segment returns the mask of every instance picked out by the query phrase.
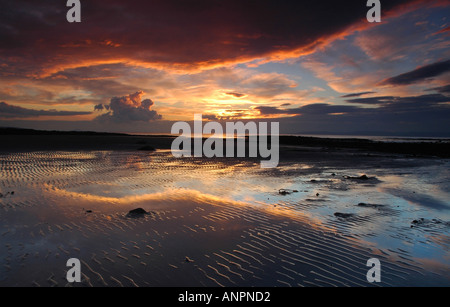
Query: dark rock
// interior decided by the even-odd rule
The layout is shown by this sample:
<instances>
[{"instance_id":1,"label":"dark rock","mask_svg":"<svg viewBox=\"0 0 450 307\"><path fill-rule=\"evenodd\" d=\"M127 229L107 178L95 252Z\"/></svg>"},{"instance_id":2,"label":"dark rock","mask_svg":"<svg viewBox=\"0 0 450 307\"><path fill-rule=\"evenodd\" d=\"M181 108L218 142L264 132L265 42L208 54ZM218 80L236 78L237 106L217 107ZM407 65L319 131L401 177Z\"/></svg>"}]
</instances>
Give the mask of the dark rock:
<instances>
[{"instance_id":1,"label":"dark rock","mask_svg":"<svg viewBox=\"0 0 450 307\"><path fill-rule=\"evenodd\" d=\"M90 210L87 210L84 212L88 213L92 213L94 211Z\"/></svg>"},{"instance_id":2,"label":"dark rock","mask_svg":"<svg viewBox=\"0 0 450 307\"><path fill-rule=\"evenodd\" d=\"M143 217L150 214L150 212L148 212L141 208L137 208L130 211L129 212L127 215L127 217L136 218Z\"/></svg>"},{"instance_id":3,"label":"dark rock","mask_svg":"<svg viewBox=\"0 0 450 307\"><path fill-rule=\"evenodd\" d=\"M348 218L353 217L353 214L347 213L343 213L338 212L334 213L334 217L335 216L339 218L344 218L344 219Z\"/></svg>"},{"instance_id":4,"label":"dark rock","mask_svg":"<svg viewBox=\"0 0 450 307\"><path fill-rule=\"evenodd\" d=\"M362 176L357 177L359 176L354 177L350 176L344 176L345 179L358 180L362 180L366 181L365 180L373 179L376 177L369 177L366 175L360 175Z\"/></svg>"},{"instance_id":5,"label":"dark rock","mask_svg":"<svg viewBox=\"0 0 450 307\"><path fill-rule=\"evenodd\" d=\"M5 194L0 193L0 198L14 195L16 193L13 191L9 192L8 192Z\"/></svg>"},{"instance_id":6,"label":"dark rock","mask_svg":"<svg viewBox=\"0 0 450 307\"><path fill-rule=\"evenodd\" d=\"M292 190L284 189L280 189L279 192L280 195L288 195L294 193L298 193L298 190Z\"/></svg>"},{"instance_id":7,"label":"dark rock","mask_svg":"<svg viewBox=\"0 0 450 307\"><path fill-rule=\"evenodd\" d=\"M318 193L316 193L317 198L320 194Z\"/></svg>"},{"instance_id":8,"label":"dark rock","mask_svg":"<svg viewBox=\"0 0 450 307\"><path fill-rule=\"evenodd\" d=\"M413 220L412 223L413 224L417 224L415 225L419 224L423 224L424 222L424 218L421 218L417 220Z\"/></svg>"},{"instance_id":9,"label":"dark rock","mask_svg":"<svg viewBox=\"0 0 450 307\"><path fill-rule=\"evenodd\" d=\"M419 219L414 220L410 223L412 224L411 227L415 226L416 227L424 227L431 228L436 227L440 228L445 227L450 227L450 222L446 221L443 221L439 219L432 219L430 220L428 219L421 218Z\"/></svg>"},{"instance_id":10,"label":"dark rock","mask_svg":"<svg viewBox=\"0 0 450 307\"><path fill-rule=\"evenodd\" d=\"M280 189L279 192L280 195L287 195L291 194L291 193L284 189Z\"/></svg>"},{"instance_id":11,"label":"dark rock","mask_svg":"<svg viewBox=\"0 0 450 307\"><path fill-rule=\"evenodd\" d=\"M148 214L148 212L141 208L136 208L138 209L134 209L130 211L129 210L129 214Z\"/></svg>"},{"instance_id":12,"label":"dark rock","mask_svg":"<svg viewBox=\"0 0 450 307\"><path fill-rule=\"evenodd\" d=\"M377 208L375 209L379 208L384 207L383 205L376 204L360 203L356 206L368 208Z\"/></svg>"}]
</instances>

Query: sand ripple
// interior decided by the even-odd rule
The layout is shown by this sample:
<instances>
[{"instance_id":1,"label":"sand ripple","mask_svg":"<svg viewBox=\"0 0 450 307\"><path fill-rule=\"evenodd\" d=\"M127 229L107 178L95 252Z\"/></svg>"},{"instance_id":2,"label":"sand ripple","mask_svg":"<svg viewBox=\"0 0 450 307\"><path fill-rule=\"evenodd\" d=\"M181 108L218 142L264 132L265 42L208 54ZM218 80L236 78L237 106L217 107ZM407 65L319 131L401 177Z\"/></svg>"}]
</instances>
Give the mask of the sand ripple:
<instances>
[{"instance_id":1,"label":"sand ripple","mask_svg":"<svg viewBox=\"0 0 450 307\"><path fill-rule=\"evenodd\" d=\"M376 194L381 181L365 184L345 179L342 171L333 176L317 166L307 167L302 164L283 165L277 170L262 171L252 162L231 163L219 160L205 161L193 158L179 161L164 154L153 154L117 152L34 152L2 155L0 190L16 192L0 199L0 243L5 252L0 260L0 286L97 286L101 287L180 286L374 286L366 281L366 261L374 256L383 263L382 286L433 285L450 285L448 258L430 259L420 258L409 246L425 247L444 254L450 247L449 232L445 219L424 219L429 222L411 226L412 219L405 218L405 211L421 215L423 206L414 211L399 199L392 200ZM67 258L78 257L82 263L82 284L68 284L65 279ZM153 213L142 218L127 218L127 211L140 206ZM281 196L277 190L293 188L299 192Z\"/></svg>"}]
</instances>

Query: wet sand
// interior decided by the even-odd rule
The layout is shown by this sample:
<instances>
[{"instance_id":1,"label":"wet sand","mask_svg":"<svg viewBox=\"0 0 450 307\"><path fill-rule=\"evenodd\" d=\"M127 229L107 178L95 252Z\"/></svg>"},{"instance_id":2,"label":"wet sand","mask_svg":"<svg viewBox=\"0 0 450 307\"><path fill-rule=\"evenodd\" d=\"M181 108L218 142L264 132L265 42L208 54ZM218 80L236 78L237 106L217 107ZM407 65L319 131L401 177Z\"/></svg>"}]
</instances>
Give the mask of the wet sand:
<instances>
[{"instance_id":1,"label":"wet sand","mask_svg":"<svg viewBox=\"0 0 450 307\"><path fill-rule=\"evenodd\" d=\"M160 149L151 153L134 150L49 150L5 151L0 154L0 244L2 251L0 258L0 286L243 286L450 286L449 163L448 159L415 157L391 153L375 153L357 149L285 146L282 150L279 168L264 170L260 168L259 160L231 159L173 158L168 150ZM77 257L82 262L82 283L70 285L66 279L66 260ZM381 283L373 284L366 282L367 260L375 257L381 261ZM141 207L150 213L141 217L129 216L128 211ZM142 145L128 139L129 144Z\"/></svg>"}]
</instances>

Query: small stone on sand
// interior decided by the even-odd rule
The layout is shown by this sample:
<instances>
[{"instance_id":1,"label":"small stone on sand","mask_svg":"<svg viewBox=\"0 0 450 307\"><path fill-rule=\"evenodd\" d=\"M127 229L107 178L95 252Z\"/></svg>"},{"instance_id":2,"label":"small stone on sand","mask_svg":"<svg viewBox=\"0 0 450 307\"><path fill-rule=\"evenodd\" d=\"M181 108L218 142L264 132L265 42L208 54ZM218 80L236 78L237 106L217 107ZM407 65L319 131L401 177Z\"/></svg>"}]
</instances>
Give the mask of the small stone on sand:
<instances>
[{"instance_id":1,"label":"small stone on sand","mask_svg":"<svg viewBox=\"0 0 450 307\"><path fill-rule=\"evenodd\" d=\"M147 214L147 210L146 212L145 210L141 208L139 208L129 211L130 214Z\"/></svg>"},{"instance_id":2,"label":"small stone on sand","mask_svg":"<svg viewBox=\"0 0 450 307\"><path fill-rule=\"evenodd\" d=\"M343 213L337 212L333 214L335 215L334 216L341 218L349 218L353 216L353 214L347 213Z\"/></svg>"}]
</instances>

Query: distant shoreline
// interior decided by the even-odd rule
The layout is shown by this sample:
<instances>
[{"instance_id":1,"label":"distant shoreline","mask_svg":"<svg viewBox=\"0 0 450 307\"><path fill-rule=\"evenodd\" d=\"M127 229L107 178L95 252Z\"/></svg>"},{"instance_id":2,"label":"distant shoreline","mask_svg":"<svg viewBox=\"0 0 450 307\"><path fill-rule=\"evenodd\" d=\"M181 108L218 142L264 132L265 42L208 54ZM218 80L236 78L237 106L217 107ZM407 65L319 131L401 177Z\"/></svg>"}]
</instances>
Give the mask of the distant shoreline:
<instances>
[{"instance_id":1,"label":"distant shoreline","mask_svg":"<svg viewBox=\"0 0 450 307\"><path fill-rule=\"evenodd\" d=\"M62 130L44 130L24 128L6 127L0 127L0 135L90 135L122 136L145 137L176 137L169 133L138 133L116 132L81 131L73 130L64 131ZM418 136L386 135L377 135L341 134L319 133L316 134L312 133L288 133L284 134L280 134L280 137L302 137L307 138L330 139L354 139L361 140L359 139L368 140L380 140L384 139L395 140L424 141L424 140L433 141L446 141L450 142L450 136L428 136L422 135Z\"/></svg>"},{"instance_id":2,"label":"distant shoreline","mask_svg":"<svg viewBox=\"0 0 450 307\"><path fill-rule=\"evenodd\" d=\"M170 137L170 134L150 135L142 135L127 133L102 132L88 131L70 131L48 130L42 130L19 128L8 128L10 127L4 128L0 127L0 136L5 135L68 135L91 136L130 136L141 137L145 136L166 137Z\"/></svg>"},{"instance_id":3,"label":"distant shoreline","mask_svg":"<svg viewBox=\"0 0 450 307\"><path fill-rule=\"evenodd\" d=\"M146 150L150 148L161 149L170 149L172 141L176 136L167 134L149 135L138 135L134 134L82 131L51 131L14 128L0 128L0 152L62 150L72 151L77 150ZM360 150L368 152L373 152L403 154L411 156L419 156L445 158L450 158L450 139L442 138L433 139L427 138L419 138L415 139L407 138L407 142L396 141L390 142L359 138L348 137L341 138L335 137L280 135L280 147L287 146L321 148L325 150ZM391 138L397 141L398 138Z\"/></svg>"}]
</instances>

